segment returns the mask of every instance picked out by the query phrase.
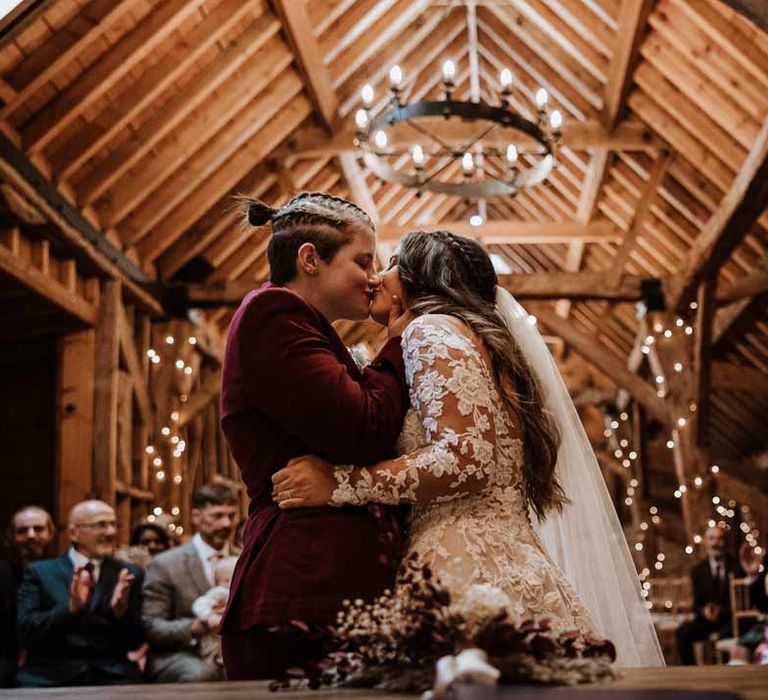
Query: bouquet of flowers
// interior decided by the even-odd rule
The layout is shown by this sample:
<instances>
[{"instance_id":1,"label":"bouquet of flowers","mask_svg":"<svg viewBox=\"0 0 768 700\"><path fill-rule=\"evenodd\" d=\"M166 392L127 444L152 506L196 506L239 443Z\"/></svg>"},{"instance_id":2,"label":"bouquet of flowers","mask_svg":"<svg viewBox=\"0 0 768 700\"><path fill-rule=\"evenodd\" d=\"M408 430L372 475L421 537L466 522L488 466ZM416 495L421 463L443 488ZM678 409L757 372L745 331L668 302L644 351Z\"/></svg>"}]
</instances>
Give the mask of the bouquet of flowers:
<instances>
[{"instance_id":1,"label":"bouquet of flowers","mask_svg":"<svg viewBox=\"0 0 768 700\"><path fill-rule=\"evenodd\" d=\"M308 680L310 687L341 685L410 692L449 687L457 679L479 682L573 684L612 678L616 650L610 641L588 639L578 632L555 633L546 620L516 623L509 618L507 596L498 588L483 584L471 587L458 604L452 604L450 593L435 579L427 566L420 566L413 556L403 564L395 593L388 591L371 603L346 601L335 626L325 632L329 653L321 662L289 671L290 678ZM290 680L273 683L273 688L290 685ZM294 623L305 632L311 632L303 623Z\"/></svg>"}]
</instances>

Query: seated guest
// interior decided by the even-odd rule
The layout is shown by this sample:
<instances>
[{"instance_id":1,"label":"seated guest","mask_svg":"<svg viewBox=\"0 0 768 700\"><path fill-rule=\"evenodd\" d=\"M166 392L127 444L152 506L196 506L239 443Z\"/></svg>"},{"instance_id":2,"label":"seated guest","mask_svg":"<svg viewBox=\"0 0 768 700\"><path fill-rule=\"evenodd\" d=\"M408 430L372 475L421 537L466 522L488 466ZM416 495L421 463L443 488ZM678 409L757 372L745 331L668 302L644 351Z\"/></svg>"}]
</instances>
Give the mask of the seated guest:
<instances>
[{"instance_id":1,"label":"seated guest","mask_svg":"<svg viewBox=\"0 0 768 700\"><path fill-rule=\"evenodd\" d=\"M68 515L68 532L71 548L60 558L32 563L25 570L19 592L18 629L20 642L29 655L18 675L19 684L28 687L75 685L100 685L141 682L141 676L137 664L129 660L129 654L143 642L140 616L141 570L114 558L117 530L115 511L105 502L90 500L77 504Z\"/></svg>"},{"instance_id":2,"label":"seated guest","mask_svg":"<svg viewBox=\"0 0 768 700\"><path fill-rule=\"evenodd\" d=\"M3 632L0 636L0 687L8 687L14 684L19 651L16 629L17 601L18 589L24 567L29 563L51 556L54 528L53 520L48 512L37 506L27 506L18 511L12 516L6 536L3 556L0 560L0 628Z\"/></svg>"},{"instance_id":3,"label":"seated guest","mask_svg":"<svg viewBox=\"0 0 768 700\"><path fill-rule=\"evenodd\" d=\"M764 614L768 612L768 572L763 565L764 555L757 555L752 547L745 543L740 547L739 558L746 575L746 583L749 587L749 608ZM766 642L768 635L768 626L765 621L759 621L743 633L736 641L731 649L731 661L747 663L753 660L760 664L768 663L768 646Z\"/></svg>"},{"instance_id":4,"label":"seated guest","mask_svg":"<svg viewBox=\"0 0 768 700\"><path fill-rule=\"evenodd\" d=\"M221 639L218 631L227 605L230 587L236 563L238 557L226 557L217 561L214 566L214 586L193 602L193 612L197 618L205 623L209 631L200 640L201 657L208 662L223 668L223 660L221 652Z\"/></svg>"},{"instance_id":5,"label":"seated guest","mask_svg":"<svg viewBox=\"0 0 768 700\"><path fill-rule=\"evenodd\" d=\"M130 546L144 546L152 557L170 548L170 539L167 531L162 527L153 523L142 523L135 527L130 538Z\"/></svg>"},{"instance_id":6,"label":"seated guest","mask_svg":"<svg viewBox=\"0 0 768 700\"><path fill-rule=\"evenodd\" d=\"M223 680L222 669L202 656L200 640L211 630L207 623L195 617L192 608L194 601L208 591L214 584L213 569L216 561L234 554L230 543L238 520L238 500L236 492L225 484L213 483L202 487L195 492L192 499L192 520L197 532L187 544L157 555L148 566L144 588L143 618L150 647L148 670L149 677L156 682L193 682Z\"/></svg>"},{"instance_id":7,"label":"seated guest","mask_svg":"<svg viewBox=\"0 0 768 700\"><path fill-rule=\"evenodd\" d=\"M725 531L718 527L710 527L705 531L704 540L707 551L707 557L692 568L690 573L692 582L694 619L682 623L678 628L676 633L678 648L682 664L691 665L695 664L693 648L694 642L708 639L713 633L727 637L732 635L729 578L730 573L737 577L744 577L744 570L736 558L725 552Z\"/></svg>"}]
</instances>

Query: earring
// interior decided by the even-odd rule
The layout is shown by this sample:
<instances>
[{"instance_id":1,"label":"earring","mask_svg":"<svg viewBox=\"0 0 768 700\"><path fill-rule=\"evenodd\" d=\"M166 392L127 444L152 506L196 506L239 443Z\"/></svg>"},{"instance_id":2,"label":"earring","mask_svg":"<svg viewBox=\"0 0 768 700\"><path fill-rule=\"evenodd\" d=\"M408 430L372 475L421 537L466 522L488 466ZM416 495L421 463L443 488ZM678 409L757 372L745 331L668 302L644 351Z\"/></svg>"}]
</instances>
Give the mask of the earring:
<instances>
[{"instance_id":1,"label":"earring","mask_svg":"<svg viewBox=\"0 0 768 700\"><path fill-rule=\"evenodd\" d=\"M309 268L308 270L307 268L307 273L313 276L317 275L318 273L318 269L316 268Z\"/></svg>"}]
</instances>

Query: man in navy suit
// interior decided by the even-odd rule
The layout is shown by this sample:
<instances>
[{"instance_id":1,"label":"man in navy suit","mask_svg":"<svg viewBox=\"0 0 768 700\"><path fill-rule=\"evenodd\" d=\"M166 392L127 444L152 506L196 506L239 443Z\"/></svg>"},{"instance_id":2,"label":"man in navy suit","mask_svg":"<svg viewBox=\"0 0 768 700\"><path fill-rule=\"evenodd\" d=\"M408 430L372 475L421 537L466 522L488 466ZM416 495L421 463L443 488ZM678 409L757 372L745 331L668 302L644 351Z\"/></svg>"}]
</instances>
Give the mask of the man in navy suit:
<instances>
[{"instance_id":1,"label":"man in navy suit","mask_svg":"<svg viewBox=\"0 0 768 700\"><path fill-rule=\"evenodd\" d=\"M68 530L71 547L61 558L31 563L25 571L19 592L18 611L18 631L20 643L27 652L27 661L18 674L19 685L29 687L80 685L99 685L141 682L141 674L136 664L128 658L129 652L138 648L143 640L140 616L142 571L138 568L113 558L117 537L117 526L114 509L102 501L85 501L75 506L69 515Z\"/></svg>"}]
</instances>

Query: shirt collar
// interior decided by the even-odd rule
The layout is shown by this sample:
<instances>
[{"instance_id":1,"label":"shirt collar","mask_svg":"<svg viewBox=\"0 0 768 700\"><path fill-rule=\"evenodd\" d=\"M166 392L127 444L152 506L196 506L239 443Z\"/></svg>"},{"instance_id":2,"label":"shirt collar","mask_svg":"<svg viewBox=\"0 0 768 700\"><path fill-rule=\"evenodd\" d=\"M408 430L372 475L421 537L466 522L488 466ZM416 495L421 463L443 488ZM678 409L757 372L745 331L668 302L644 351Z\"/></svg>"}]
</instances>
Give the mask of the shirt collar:
<instances>
[{"instance_id":1,"label":"shirt collar","mask_svg":"<svg viewBox=\"0 0 768 700\"><path fill-rule=\"evenodd\" d=\"M83 567L91 561L97 569L101 566L102 560L94 558L90 559L77 550L72 546L68 551L69 557L73 564L75 569Z\"/></svg>"},{"instance_id":2,"label":"shirt collar","mask_svg":"<svg viewBox=\"0 0 768 700\"><path fill-rule=\"evenodd\" d=\"M207 562L213 555L218 554L225 556L229 556L229 543L226 543L221 550L217 550L203 540L200 534L197 533L191 538L200 559Z\"/></svg>"}]
</instances>

